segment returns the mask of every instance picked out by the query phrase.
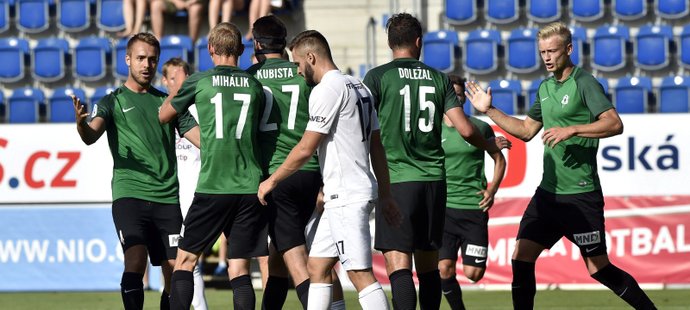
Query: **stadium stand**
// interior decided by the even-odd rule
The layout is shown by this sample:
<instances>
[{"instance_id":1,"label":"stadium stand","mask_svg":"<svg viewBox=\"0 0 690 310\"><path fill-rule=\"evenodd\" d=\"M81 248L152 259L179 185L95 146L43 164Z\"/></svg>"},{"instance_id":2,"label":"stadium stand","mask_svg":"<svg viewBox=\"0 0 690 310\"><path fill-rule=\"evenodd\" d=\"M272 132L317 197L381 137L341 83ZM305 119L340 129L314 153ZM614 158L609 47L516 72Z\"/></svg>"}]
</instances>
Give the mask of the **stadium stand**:
<instances>
[{"instance_id":1,"label":"stadium stand","mask_svg":"<svg viewBox=\"0 0 690 310\"><path fill-rule=\"evenodd\" d=\"M39 121L39 111L41 110L41 106L45 107L45 98L43 92L37 88L20 88L14 90L8 101L7 114L8 123L35 123Z\"/></svg>"},{"instance_id":2,"label":"stadium stand","mask_svg":"<svg viewBox=\"0 0 690 310\"><path fill-rule=\"evenodd\" d=\"M186 61L189 61L189 56L193 51L193 45L191 40L192 39L185 35L168 35L161 38L160 43L161 50L159 60L158 73L162 73L162 64L163 64L170 59L175 57L179 57Z\"/></svg>"},{"instance_id":3,"label":"stadium stand","mask_svg":"<svg viewBox=\"0 0 690 310\"><path fill-rule=\"evenodd\" d=\"M114 48L113 53L113 76L117 79L121 80L125 80L128 75L128 68L125 60L127 44L128 40L124 38L117 41Z\"/></svg>"},{"instance_id":4,"label":"stadium stand","mask_svg":"<svg viewBox=\"0 0 690 310\"><path fill-rule=\"evenodd\" d=\"M507 57L506 66L508 70L517 73L529 73L538 70L541 64L536 37L537 29L525 28L519 28L512 31L507 41Z\"/></svg>"},{"instance_id":5,"label":"stadium stand","mask_svg":"<svg viewBox=\"0 0 690 310\"><path fill-rule=\"evenodd\" d=\"M209 40L205 37L203 37L198 40L198 42L195 46L195 56L194 61L197 67L197 71L204 71L214 67L214 65L209 54L207 46Z\"/></svg>"},{"instance_id":6,"label":"stadium stand","mask_svg":"<svg viewBox=\"0 0 690 310\"><path fill-rule=\"evenodd\" d=\"M57 25L61 30L69 32L79 32L87 29L90 25L90 0L57 0Z\"/></svg>"},{"instance_id":7,"label":"stadium stand","mask_svg":"<svg viewBox=\"0 0 690 310\"><path fill-rule=\"evenodd\" d=\"M110 43L107 39L99 37L88 37L80 40L74 51L73 57L74 71L75 77L83 81L94 81L102 79L106 75L107 67L107 61L108 57L111 53Z\"/></svg>"},{"instance_id":8,"label":"stadium stand","mask_svg":"<svg viewBox=\"0 0 690 310\"><path fill-rule=\"evenodd\" d=\"M619 114L636 113L645 113L648 108L648 104L649 96L652 90L652 82L650 78L646 77L637 77L626 76L619 78L616 86L614 90L613 103Z\"/></svg>"},{"instance_id":9,"label":"stadium stand","mask_svg":"<svg viewBox=\"0 0 690 310\"><path fill-rule=\"evenodd\" d=\"M10 5L9 0L0 0L0 33L7 31L9 28L11 20L10 19Z\"/></svg>"},{"instance_id":10,"label":"stadium stand","mask_svg":"<svg viewBox=\"0 0 690 310\"><path fill-rule=\"evenodd\" d=\"M594 36L592 39L593 44L592 67L604 71L614 71L623 68L626 64L626 49L629 38L629 30L627 26L621 25L604 25L597 28Z\"/></svg>"},{"instance_id":11,"label":"stadium stand","mask_svg":"<svg viewBox=\"0 0 690 310\"><path fill-rule=\"evenodd\" d=\"M534 103L535 102L538 91L539 86L541 83L543 79L539 78L540 79L535 79L531 81L528 87L527 92L527 102L525 103L526 109L525 113L526 112L531 108Z\"/></svg>"},{"instance_id":12,"label":"stadium stand","mask_svg":"<svg viewBox=\"0 0 690 310\"><path fill-rule=\"evenodd\" d=\"M686 76L669 76L664 78L659 88L659 101L658 112L663 113L686 113L690 112L690 77Z\"/></svg>"},{"instance_id":13,"label":"stadium stand","mask_svg":"<svg viewBox=\"0 0 690 310\"><path fill-rule=\"evenodd\" d=\"M668 19L679 19L688 16L689 11L689 5L688 1L684 0L655 0L655 8L656 14L663 18Z\"/></svg>"},{"instance_id":14,"label":"stadium stand","mask_svg":"<svg viewBox=\"0 0 690 310\"><path fill-rule=\"evenodd\" d=\"M45 39L40 39L31 54L33 68L32 75L34 79L44 82L52 82L60 80L65 76L66 66L66 61L69 51L69 44L67 40L59 38L49 38Z\"/></svg>"},{"instance_id":15,"label":"stadium stand","mask_svg":"<svg viewBox=\"0 0 690 310\"><path fill-rule=\"evenodd\" d=\"M636 38L635 60L637 66L647 70L657 70L665 67L669 65L670 43L673 39L673 31L671 27L666 25L657 26L659 25L645 25L640 28Z\"/></svg>"},{"instance_id":16,"label":"stadium stand","mask_svg":"<svg viewBox=\"0 0 690 310\"><path fill-rule=\"evenodd\" d=\"M577 21L584 22L592 22L601 19L604 15L604 0L577 0L577 5L571 6L570 11L571 18Z\"/></svg>"},{"instance_id":17,"label":"stadium stand","mask_svg":"<svg viewBox=\"0 0 690 310\"><path fill-rule=\"evenodd\" d=\"M101 29L105 31L111 32L120 31L125 28L125 23L123 15L123 9L122 0L97 0L97 26Z\"/></svg>"},{"instance_id":18,"label":"stadium stand","mask_svg":"<svg viewBox=\"0 0 690 310\"><path fill-rule=\"evenodd\" d=\"M25 72L25 63L30 51L29 48L29 44L27 40L19 38L2 38L0 41L0 60L0 82L7 83L19 81L24 78Z\"/></svg>"},{"instance_id":19,"label":"stadium stand","mask_svg":"<svg viewBox=\"0 0 690 310\"><path fill-rule=\"evenodd\" d=\"M501 80L493 80L489 82L489 86L491 89L493 97L493 105L509 115L515 115L518 111L518 104L519 98L522 92L522 87L520 81L516 80L511 80L503 79Z\"/></svg>"},{"instance_id":20,"label":"stadium stand","mask_svg":"<svg viewBox=\"0 0 690 310\"><path fill-rule=\"evenodd\" d=\"M539 23L545 23L552 22L558 20L561 16L561 0L527 0L526 7L527 16L529 19Z\"/></svg>"},{"instance_id":21,"label":"stadium stand","mask_svg":"<svg viewBox=\"0 0 690 310\"><path fill-rule=\"evenodd\" d=\"M244 45L244 49L243 53L240 57L238 64L239 67L244 70L248 69L253 63L252 58L254 52L253 49L253 40L244 38L243 37L242 41Z\"/></svg>"},{"instance_id":22,"label":"stadium stand","mask_svg":"<svg viewBox=\"0 0 690 310\"><path fill-rule=\"evenodd\" d=\"M471 0L445 0L445 19L447 23L455 25L464 25L469 24L473 22L477 19L477 1Z\"/></svg>"},{"instance_id":23,"label":"stadium stand","mask_svg":"<svg viewBox=\"0 0 690 310\"><path fill-rule=\"evenodd\" d=\"M572 38L573 50L571 54L571 61L576 65L580 66L584 64L584 57L583 56L585 44L587 44L587 36L585 28L577 26L571 26L570 29L572 34Z\"/></svg>"},{"instance_id":24,"label":"stadium stand","mask_svg":"<svg viewBox=\"0 0 690 310\"><path fill-rule=\"evenodd\" d=\"M647 14L647 0L612 0L612 7L613 15L618 18L622 20L635 20L641 18Z\"/></svg>"},{"instance_id":25,"label":"stadium stand","mask_svg":"<svg viewBox=\"0 0 690 310\"><path fill-rule=\"evenodd\" d=\"M50 20L49 13L49 0L16 0L15 6L16 14L16 26L20 31L28 33L38 33L48 29Z\"/></svg>"},{"instance_id":26,"label":"stadium stand","mask_svg":"<svg viewBox=\"0 0 690 310\"><path fill-rule=\"evenodd\" d=\"M465 47L464 51L465 55L464 68L467 72L478 74L484 74L492 72L496 70L498 65L498 48L501 43L501 33L496 30L484 29L471 31L465 41Z\"/></svg>"},{"instance_id":27,"label":"stadium stand","mask_svg":"<svg viewBox=\"0 0 690 310\"><path fill-rule=\"evenodd\" d=\"M52 95L48 98L48 121L52 123L69 122L75 122L75 115L72 98L69 96L74 95L80 98L86 98L85 91L79 88L66 87L56 88Z\"/></svg>"},{"instance_id":28,"label":"stadium stand","mask_svg":"<svg viewBox=\"0 0 690 310\"><path fill-rule=\"evenodd\" d=\"M486 0L486 18L489 22L499 24L506 24L511 23L515 21L519 18L519 13L520 9L518 0Z\"/></svg>"},{"instance_id":29,"label":"stadium stand","mask_svg":"<svg viewBox=\"0 0 690 310\"><path fill-rule=\"evenodd\" d=\"M681 41L679 42L680 56L679 61L680 65L686 68L690 68L690 24L683 26L679 39Z\"/></svg>"},{"instance_id":30,"label":"stadium stand","mask_svg":"<svg viewBox=\"0 0 690 310\"><path fill-rule=\"evenodd\" d=\"M453 31L445 31L438 31L426 33L423 37L423 62L428 65L442 72L449 72L455 70L455 63L459 41L457 33Z\"/></svg>"}]
</instances>

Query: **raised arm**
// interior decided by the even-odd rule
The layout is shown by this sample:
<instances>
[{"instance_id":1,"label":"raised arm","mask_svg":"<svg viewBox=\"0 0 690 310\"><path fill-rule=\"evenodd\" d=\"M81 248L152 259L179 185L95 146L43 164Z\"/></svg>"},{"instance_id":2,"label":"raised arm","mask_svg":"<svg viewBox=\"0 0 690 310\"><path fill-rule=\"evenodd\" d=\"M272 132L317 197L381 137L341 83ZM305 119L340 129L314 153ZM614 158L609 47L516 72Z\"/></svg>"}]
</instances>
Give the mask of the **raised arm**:
<instances>
[{"instance_id":1,"label":"raised arm","mask_svg":"<svg viewBox=\"0 0 690 310\"><path fill-rule=\"evenodd\" d=\"M87 122L88 112L85 111L85 106L81 104L80 98L73 95L71 95L73 102L74 109L77 128L79 134L82 140L85 144L90 145L94 143L101 137L105 130L105 120L101 117L94 117L91 122Z\"/></svg>"},{"instance_id":2,"label":"raised arm","mask_svg":"<svg viewBox=\"0 0 690 310\"><path fill-rule=\"evenodd\" d=\"M165 100L160 109L159 114L159 120L161 124L163 124L168 123L176 118L178 113L177 112L172 106L171 104L172 98L175 96L171 93Z\"/></svg>"}]
</instances>

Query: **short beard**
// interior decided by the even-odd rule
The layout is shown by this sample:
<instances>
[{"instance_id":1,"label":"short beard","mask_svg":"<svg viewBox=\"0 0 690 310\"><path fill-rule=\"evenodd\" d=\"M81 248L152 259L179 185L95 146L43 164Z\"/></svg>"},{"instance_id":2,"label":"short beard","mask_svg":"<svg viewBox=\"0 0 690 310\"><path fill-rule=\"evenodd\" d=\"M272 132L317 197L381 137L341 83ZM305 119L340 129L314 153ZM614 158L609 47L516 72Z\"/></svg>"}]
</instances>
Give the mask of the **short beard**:
<instances>
[{"instance_id":1,"label":"short beard","mask_svg":"<svg viewBox=\"0 0 690 310\"><path fill-rule=\"evenodd\" d=\"M307 83L307 85L312 86L312 87L317 85L317 84L314 80L314 71L312 66L310 65L306 65L304 73L304 76Z\"/></svg>"}]
</instances>

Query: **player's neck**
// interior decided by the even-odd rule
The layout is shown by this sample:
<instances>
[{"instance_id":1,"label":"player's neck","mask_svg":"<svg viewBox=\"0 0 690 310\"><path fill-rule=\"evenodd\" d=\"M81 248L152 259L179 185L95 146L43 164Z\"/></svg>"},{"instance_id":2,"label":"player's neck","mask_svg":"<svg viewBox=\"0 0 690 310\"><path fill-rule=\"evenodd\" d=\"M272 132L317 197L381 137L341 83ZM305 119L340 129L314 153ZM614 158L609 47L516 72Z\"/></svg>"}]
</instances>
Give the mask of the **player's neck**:
<instances>
[{"instance_id":1,"label":"player's neck","mask_svg":"<svg viewBox=\"0 0 690 310\"><path fill-rule=\"evenodd\" d=\"M133 79L131 78L130 78L125 81L124 86L126 87L133 92L138 93L142 93L147 92L150 87L150 84L146 84L144 85L140 84Z\"/></svg>"},{"instance_id":2,"label":"player's neck","mask_svg":"<svg viewBox=\"0 0 690 310\"><path fill-rule=\"evenodd\" d=\"M212 60L215 66L237 66L237 60L238 59L233 56L229 56L213 55Z\"/></svg>"},{"instance_id":3,"label":"player's neck","mask_svg":"<svg viewBox=\"0 0 690 310\"><path fill-rule=\"evenodd\" d=\"M418 60L420 55L418 51L414 51L413 49L405 48L397 48L399 49L394 49L392 50L393 56L394 59L407 58L411 58L416 59Z\"/></svg>"},{"instance_id":4,"label":"player's neck","mask_svg":"<svg viewBox=\"0 0 690 310\"><path fill-rule=\"evenodd\" d=\"M554 77L557 81L561 82L568 78L571 74L573 71L575 66L571 63L560 71L555 71L554 73Z\"/></svg>"}]
</instances>

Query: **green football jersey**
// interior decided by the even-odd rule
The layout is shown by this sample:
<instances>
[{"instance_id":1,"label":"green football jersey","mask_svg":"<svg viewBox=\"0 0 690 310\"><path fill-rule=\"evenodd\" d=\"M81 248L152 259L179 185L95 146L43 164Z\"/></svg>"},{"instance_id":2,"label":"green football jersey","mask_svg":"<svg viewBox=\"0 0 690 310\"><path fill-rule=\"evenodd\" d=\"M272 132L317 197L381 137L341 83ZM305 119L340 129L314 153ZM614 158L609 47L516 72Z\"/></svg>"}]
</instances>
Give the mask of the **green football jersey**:
<instances>
[{"instance_id":1,"label":"green football jersey","mask_svg":"<svg viewBox=\"0 0 690 310\"><path fill-rule=\"evenodd\" d=\"M292 149L300 140L305 130L309 117L309 97L311 90L303 77L298 74L297 66L293 63L283 59L272 58L252 66L247 71L260 81L265 89L266 101L262 110L259 127L259 138L262 156L262 166L268 167L268 173L273 173L285 160ZM318 159L315 154L300 170L319 171Z\"/></svg>"},{"instance_id":2,"label":"green football jersey","mask_svg":"<svg viewBox=\"0 0 690 310\"><path fill-rule=\"evenodd\" d=\"M190 105L196 104L201 135L201 169L196 191L205 194L256 194L262 174L260 163L260 151L257 139L257 132L259 121L259 110L263 108L265 99L262 85L253 77L237 67L225 66L216 66L215 68L202 72L198 72L187 78L172 102L172 106L179 113L187 110Z\"/></svg>"},{"instance_id":3,"label":"green football jersey","mask_svg":"<svg viewBox=\"0 0 690 310\"><path fill-rule=\"evenodd\" d=\"M188 113L168 124L160 124L158 118L159 110L167 95L152 87L145 93L136 93L124 86L122 86L103 98L94 106L94 117L100 117L105 120L107 136L111 154L113 159L112 200L128 197L166 204L178 204L178 182L176 168L175 141L175 128L183 134L197 125L192 116Z\"/></svg>"},{"instance_id":4,"label":"green football jersey","mask_svg":"<svg viewBox=\"0 0 690 310\"><path fill-rule=\"evenodd\" d=\"M380 123L382 142L386 151L390 175L391 183L397 183L415 181L436 181L444 179L444 154L441 141L442 114L449 109L460 106L451 83L446 75L413 58L397 59L369 71L363 81L370 90L375 100Z\"/></svg>"},{"instance_id":5,"label":"green football jersey","mask_svg":"<svg viewBox=\"0 0 690 310\"><path fill-rule=\"evenodd\" d=\"M604 93L603 88L591 74L576 66L565 82L560 82L551 76L540 84L535 101L528 113L529 117L542 123L545 130L554 127L564 127L595 122L600 114L614 107ZM553 148L545 146L544 151L543 177L539 187L549 192L559 194L574 194L588 192L600 189L600 183L597 171L597 155L599 139L573 136L569 139L559 143Z\"/></svg>"},{"instance_id":6,"label":"green football jersey","mask_svg":"<svg viewBox=\"0 0 690 310\"><path fill-rule=\"evenodd\" d=\"M479 203L484 197L475 193L486 189L487 183L484 171L485 157L485 151L476 147L465 141L455 128L444 125L442 133L442 141L445 154L446 179L447 189L447 201L446 206L449 208L479 210ZM494 137L494 133L490 125L474 117L469 117L470 121L476 126L484 138L487 139Z\"/></svg>"}]
</instances>

